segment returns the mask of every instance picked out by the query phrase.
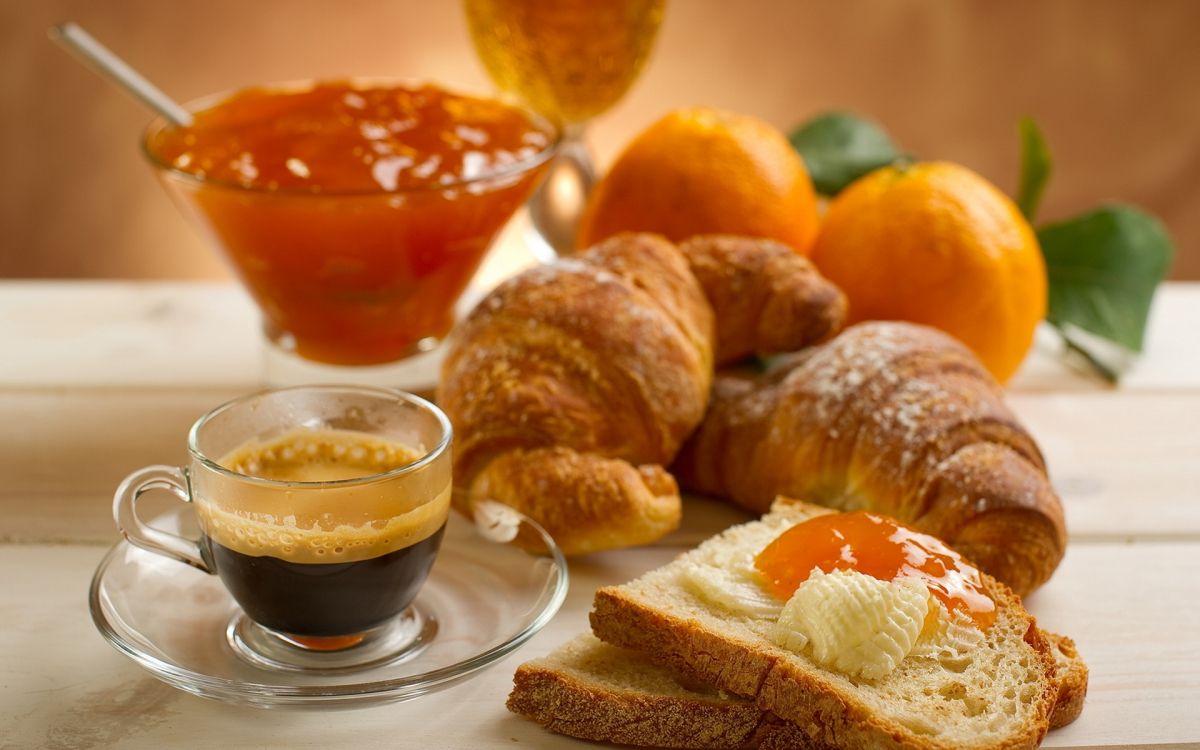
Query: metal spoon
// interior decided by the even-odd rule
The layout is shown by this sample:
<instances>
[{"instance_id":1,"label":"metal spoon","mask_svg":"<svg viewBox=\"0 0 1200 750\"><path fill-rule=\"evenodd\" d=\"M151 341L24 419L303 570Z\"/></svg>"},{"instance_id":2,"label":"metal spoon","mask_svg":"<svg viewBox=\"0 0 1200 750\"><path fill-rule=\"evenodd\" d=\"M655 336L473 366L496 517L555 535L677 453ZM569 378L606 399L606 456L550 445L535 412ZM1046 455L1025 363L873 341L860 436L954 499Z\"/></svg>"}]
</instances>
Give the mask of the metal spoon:
<instances>
[{"instance_id":1,"label":"metal spoon","mask_svg":"<svg viewBox=\"0 0 1200 750\"><path fill-rule=\"evenodd\" d=\"M194 122L191 114L78 25L71 21L48 28L49 37L94 69L103 77L114 83L173 124L181 126L189 126Z\"/></svg>"}]
</instances>

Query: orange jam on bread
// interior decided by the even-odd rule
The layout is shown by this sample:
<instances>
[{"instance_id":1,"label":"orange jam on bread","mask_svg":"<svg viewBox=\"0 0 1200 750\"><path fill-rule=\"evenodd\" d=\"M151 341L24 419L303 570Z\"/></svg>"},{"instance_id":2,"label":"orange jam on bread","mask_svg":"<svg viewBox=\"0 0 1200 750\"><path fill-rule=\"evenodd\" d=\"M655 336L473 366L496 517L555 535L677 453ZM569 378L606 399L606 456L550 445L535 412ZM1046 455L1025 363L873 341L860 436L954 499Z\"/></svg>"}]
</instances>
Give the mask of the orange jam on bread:
<instances>
[{"instance_id":1,"label":"orange jam on bread","mask_svg":"<svg viewBox=\"0 0 1200 750\"><path fill-rule=\"evenodd\" d=\"M989 627L996 618L996 605L984 590L980 571L935 537L916 531L891 518L864 511L820 515L789 528L764 549L755 559L755 566L763 575L767 590L782 600L789 599L815 568L827 573L837 570L856 571L883 581L891 581L905 577L919 579L949 611L958 611L969 617L982 629Z\"/></svg>"}]
</instances>

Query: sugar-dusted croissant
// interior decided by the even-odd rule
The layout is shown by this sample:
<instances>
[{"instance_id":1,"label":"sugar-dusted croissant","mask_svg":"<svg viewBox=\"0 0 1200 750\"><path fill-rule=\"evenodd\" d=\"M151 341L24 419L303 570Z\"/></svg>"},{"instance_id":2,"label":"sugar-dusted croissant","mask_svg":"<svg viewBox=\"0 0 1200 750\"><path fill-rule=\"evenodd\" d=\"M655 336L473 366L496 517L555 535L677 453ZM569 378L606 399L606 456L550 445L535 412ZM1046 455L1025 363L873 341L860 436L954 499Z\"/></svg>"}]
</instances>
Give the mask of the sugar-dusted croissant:
<instances>
[{"instance_id":1,"label":"sugar-dusted croissant","mask_svg":"<svg viewBox=\"0 0 1200 750\"><path fill-rule=\"evenodd\" d=\"M687 252L654 235L620 235L569 259L532 269L504 283L483 300L453 334L436 398L454 424L456 506L464 511L485 498L509 505L542 523L568 555L653 541L677 526L680 514L678 488L665 469L704 414L710 393L716 342L729 340L758 351L801 346L833 332L840 324L844 303L840 293L813 271L810 263L777 243L721 238L694 240ZM709 269L727 263L749 270L724 274L764 297L756 304L773 309L818 310L826 322L791 334L798 339L784 342L757 330L733 331L747 322L732 316L715 331L713 310L705 296L706 285L720 290L722 273L705 273L705 287L688 266L692 257ZM777 278L770 284L759 277L767 272Z\"/></svg>"},{"instance_id":2,"label":"sugar-dusted croissant","mask_svg":"<svg viewBox=\"0 0 1200 750\"><path fill-rule=\"evenodd\" d=\"M846 509L867 508L891 515L943 539L1019 593L1028 593L1049 578L1064 554L1066 538L1062 507L1049 482L1040 449L1004 405L998 385L964 346L934 329L910 324L875 322L850 327L828 343L794 355L759 378L719 377L707 417L680 454L672 472L686 488L730 498L753 511L765 512L776 495L787 495Z\"/></svg>"}]
</instances>

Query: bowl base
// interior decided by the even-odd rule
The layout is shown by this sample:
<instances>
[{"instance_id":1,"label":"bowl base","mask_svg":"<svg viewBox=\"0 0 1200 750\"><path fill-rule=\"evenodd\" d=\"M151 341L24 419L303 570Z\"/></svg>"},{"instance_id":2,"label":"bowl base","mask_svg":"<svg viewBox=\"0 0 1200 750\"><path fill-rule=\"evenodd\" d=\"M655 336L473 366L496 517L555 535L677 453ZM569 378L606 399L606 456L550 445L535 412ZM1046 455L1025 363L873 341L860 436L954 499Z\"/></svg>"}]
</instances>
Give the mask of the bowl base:
<instances>
[{"instance_id":1,"label":"bowl base","mask_svg":"<svg viewBox=\"0 0 1200 750\"><path fill-rule=\"evenodd\" d=\"M421 393L431 391L437 383L442 361L445 357L446 348L437 338L422 339L416 353L395 362L376 365L336 365L304 359L288 348L285 342L277 342L264 338L264 382L271 387L281 387L317 383L352 384L401 389Z\"/></svg>"}]
</instances>

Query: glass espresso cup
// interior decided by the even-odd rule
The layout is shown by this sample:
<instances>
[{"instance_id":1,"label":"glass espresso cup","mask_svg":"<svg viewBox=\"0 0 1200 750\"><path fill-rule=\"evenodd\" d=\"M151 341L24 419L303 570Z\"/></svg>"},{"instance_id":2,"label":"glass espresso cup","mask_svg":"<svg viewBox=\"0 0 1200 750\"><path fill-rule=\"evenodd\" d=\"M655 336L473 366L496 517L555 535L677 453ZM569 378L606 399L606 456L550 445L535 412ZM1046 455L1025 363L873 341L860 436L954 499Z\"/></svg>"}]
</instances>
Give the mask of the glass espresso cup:
<instances>
[{"instance_id":1,"label":"glass espresso cup","mask_svg":"<svg viewBox=\"0 0 1200 750\"><path fill-rule=\"evenodd\" d=\"M199 419L188 434L189 467L149 466L129 475L115 493L113 517L128 542L218 575L241 609L230 621L226 635L234 650L252 663L283 669L341 669L374 666L397 658L432 639L436 624L411 605L434 564L448 514L451 494L451 427L444 413L424 399L398 391L356 386L307 386L262 392L226 403ZM146 524L137 516L136 505L143 492L164 488L194 507L201 537L190 539Z\"/></svg>"}]
</instances>

